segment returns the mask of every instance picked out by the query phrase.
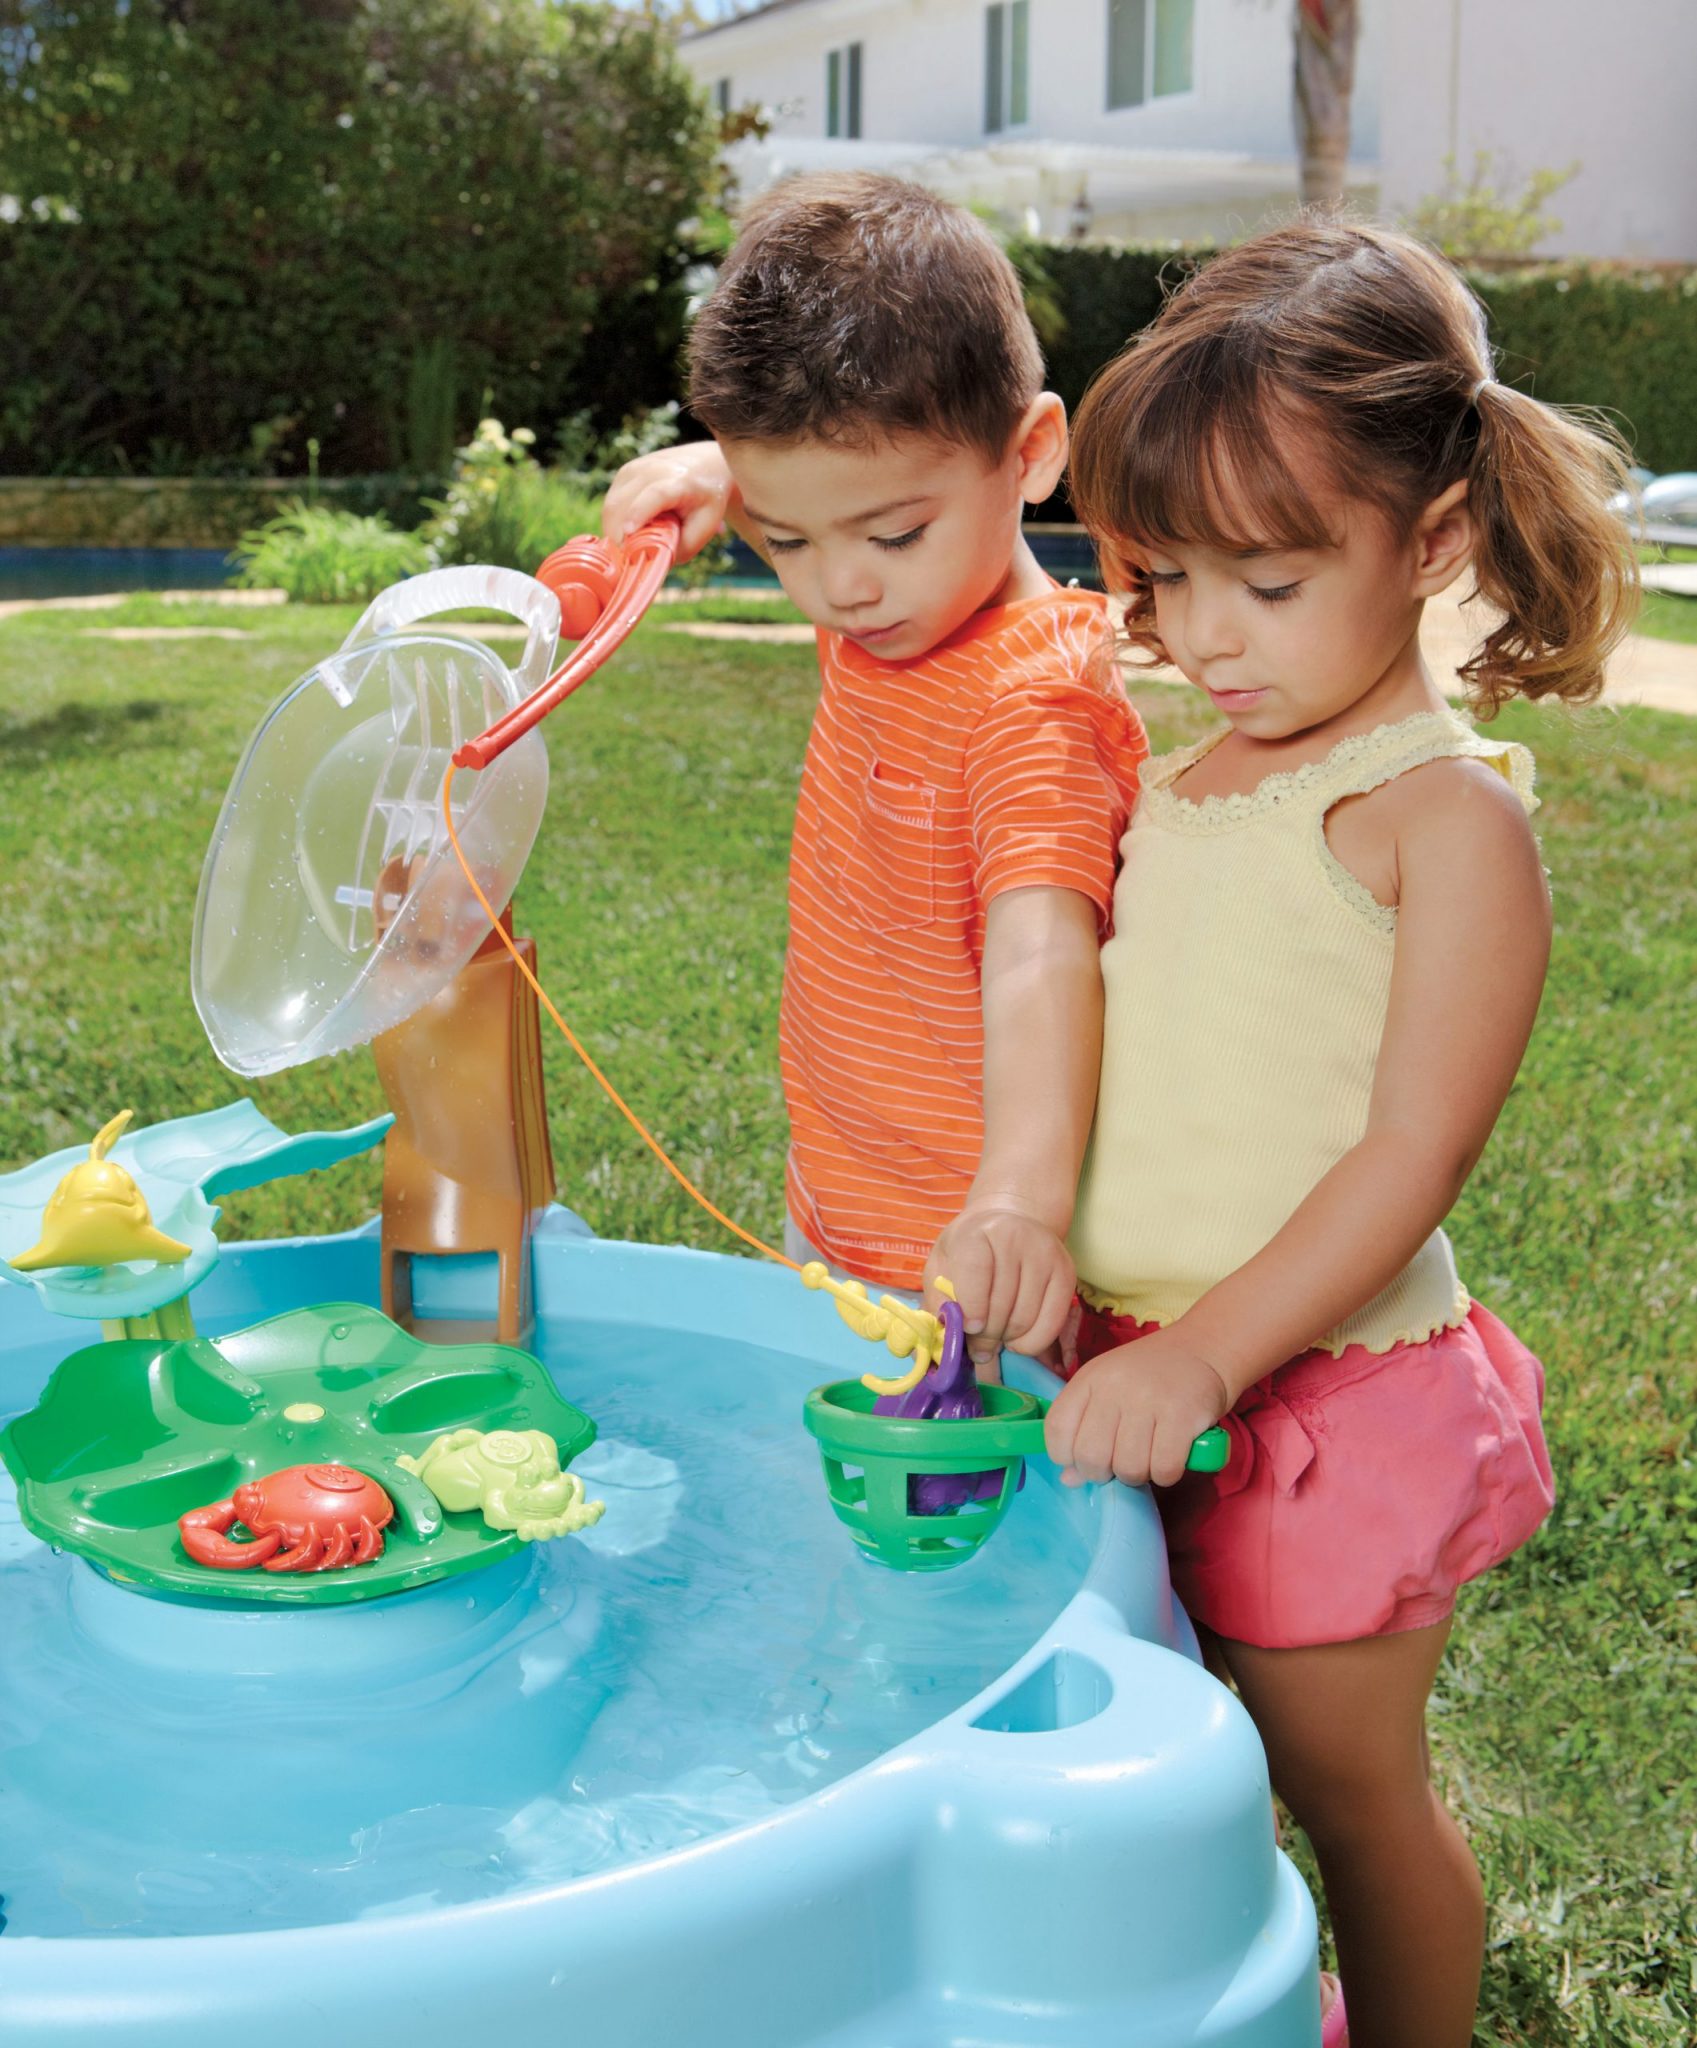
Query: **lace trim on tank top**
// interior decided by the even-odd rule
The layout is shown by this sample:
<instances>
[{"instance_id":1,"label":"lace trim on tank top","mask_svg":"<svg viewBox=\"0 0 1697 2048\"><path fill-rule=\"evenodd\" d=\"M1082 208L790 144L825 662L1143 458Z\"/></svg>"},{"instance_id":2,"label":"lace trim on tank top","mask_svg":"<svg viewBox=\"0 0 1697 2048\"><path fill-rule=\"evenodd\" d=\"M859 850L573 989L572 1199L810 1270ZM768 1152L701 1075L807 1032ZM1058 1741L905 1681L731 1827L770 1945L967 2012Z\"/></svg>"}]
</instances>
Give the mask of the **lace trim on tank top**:
<instances>
[{"instance_id":1,"label":"lace trim on tank top","mask_svg":"<svg viewBox=\"0 0 1697 2048\"><path fill-rule=\"evenodd\" d=\"M1317 803L1324 811L1350 795L1361 794L1431 760L1464 757L1484 759L1506 776L1528 812L1537 807L1531 752L1517 743L1487 739L1456 713L1443 711L1422 713L1345 738L1315 762L1267 775L1253 791L1187 799L1172 784L1228 736L1225 731L1145 765L1140 813L1181 831L1206 832L1230 829L1268 815ZM1388 909L1363 892L1379 913Z\"/></svg>"}]
</instances>

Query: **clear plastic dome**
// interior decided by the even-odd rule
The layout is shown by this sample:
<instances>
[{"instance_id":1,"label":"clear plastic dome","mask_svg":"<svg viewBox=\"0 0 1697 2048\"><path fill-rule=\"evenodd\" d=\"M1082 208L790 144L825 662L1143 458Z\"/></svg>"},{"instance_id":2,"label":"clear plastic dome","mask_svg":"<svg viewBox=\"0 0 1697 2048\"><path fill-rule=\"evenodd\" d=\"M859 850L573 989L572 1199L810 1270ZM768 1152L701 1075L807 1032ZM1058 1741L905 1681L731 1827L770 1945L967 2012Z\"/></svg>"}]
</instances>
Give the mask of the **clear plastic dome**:
<instances>
[{"instance_id":1,"label":"clear plastic dome","mask_svg":"<svg viewBox=\"0 0 1697 2048\"><path fill-rule=\"evenodd\" d=\"M191 968L193 998L217 1056L238 1074L262 1075L359 1045L404 1020L459 972L488 934L489 923L447 841L440 790L455 749L509 711L545 681L558 638L561 605L552 591L517 570L473 567L430 572L393 587L371 605L339 652L296 681L263 719L231 781L207 854L197 900ZM547 797L547 756L534 730L481 771L464 771L454 782L454 824L468 863L497 912L509 901L533 844ZM473 606L507 611L530 628L516 671L481 641L420 624L439 612Z\"/></svg>"}]
</instances>

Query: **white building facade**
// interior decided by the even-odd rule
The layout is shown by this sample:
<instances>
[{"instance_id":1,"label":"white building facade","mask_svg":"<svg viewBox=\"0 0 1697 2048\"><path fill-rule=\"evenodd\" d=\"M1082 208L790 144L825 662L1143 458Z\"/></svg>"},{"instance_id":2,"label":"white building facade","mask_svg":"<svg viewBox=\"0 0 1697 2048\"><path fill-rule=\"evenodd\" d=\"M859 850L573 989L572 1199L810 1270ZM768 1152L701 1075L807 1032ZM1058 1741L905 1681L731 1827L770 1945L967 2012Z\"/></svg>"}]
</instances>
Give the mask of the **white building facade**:
<instances>
[{"instance_id":1,"label":"white building facade","mask_svg":"<svg viewBox=\"0 0 1697 2048\"><path fill-rule=\"evenodd\" d=\"M958 200L991 208L1046 235L1096 234L1131 240L1197 239L1244 233L1269 213L1295 207L1297 182L1291 111L1292 24L1289 0L774 0L762 9L685 37L685 63L726 109L758 104L772 123L768 139L735 145L732 156L743 190L753 192L792 170L854 164L904 170ZM1375 196L1378 34L1370 8L1358 60L1352 196L1370 204Z\"/></svg>"},{"instance_id":2,"label":"white building facade","mask_svg":"<svg viewBox=\"0 0 1697 2048\"><path fill-rule=\"evenodd\" d=\"M1396 0L1385 10L1386 89L1382 109L1383 200L1389 211L1404 212L1445 184L1447 158L1468 178L1481 153L1490 159L1488 182L1518 191L1533 170L1578 168L1547 206L1562 224L1539 245L1540 254L1697 263L1697 0L1452 0Z\"/></svg>"},{"instance_id":3,"label":"white building facade","mask_svg":"<svg viewBox=\"0 0 1697 2048\"><path fill-rule=\"evenodd\" d=\"M748 194L793 171L840 164L896 169L1045 236L1089 235L1140 242L1234 238L1295 208L1298 192L1291 91L1294 0L770 0L766 6L683 38L683 60L726 110L757 104L772 123L768 138L733 146L732 165ZM1550 208L1563 222L1539 252L1697 263L1697 0L1362 0L1348 189L1357 208L1399 216L1442 188L1452 159L1466 180L1483 152L1493 183L1516 192L1534 170L1580 167Z\"/></svg>"}]
</instances>

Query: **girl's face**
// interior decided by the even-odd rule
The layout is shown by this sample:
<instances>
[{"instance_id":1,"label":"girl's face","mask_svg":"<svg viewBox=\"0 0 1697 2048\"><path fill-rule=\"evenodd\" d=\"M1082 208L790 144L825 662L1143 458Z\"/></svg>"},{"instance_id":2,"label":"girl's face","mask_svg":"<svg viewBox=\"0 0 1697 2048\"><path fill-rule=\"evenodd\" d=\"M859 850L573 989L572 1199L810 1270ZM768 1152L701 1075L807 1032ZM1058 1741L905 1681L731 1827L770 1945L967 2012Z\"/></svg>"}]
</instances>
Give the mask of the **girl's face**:
<instances>
[{"instance_id":1,"label":"girl's face","mask_svg":"<svg viewBox=\"0 0 1697 2048\"><path fill-rule=\"evenodd\" d=\"M1257 740L1281 739L1336 718L1384 685L1423 678L1416 635L1423 601L1452 582L1471 554L1472 533L1463 484L1429 505L1412 534L1400 539L1377 509L1354 500L1330 506L1332 529L1343 536L1337 546L1233 552L1189 543L1145 548L1139 556L1152 584L1157 627L1168 653L1187 679L1204 690L1236 729Z\"/></svg>"}]
</instances>

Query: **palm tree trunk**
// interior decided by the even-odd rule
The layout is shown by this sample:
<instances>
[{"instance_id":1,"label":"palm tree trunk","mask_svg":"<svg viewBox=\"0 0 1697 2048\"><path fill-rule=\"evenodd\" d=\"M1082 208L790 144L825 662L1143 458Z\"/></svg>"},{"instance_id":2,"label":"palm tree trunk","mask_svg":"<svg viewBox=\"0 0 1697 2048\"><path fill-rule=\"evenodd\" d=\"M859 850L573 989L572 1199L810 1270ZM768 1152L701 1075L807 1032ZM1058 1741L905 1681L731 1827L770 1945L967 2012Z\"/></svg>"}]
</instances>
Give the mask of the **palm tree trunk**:
<instances>
[{"instance_id":1,"label":"palm tree trunk","mask_svg":"<svg viewBox=\"0 0 1697 2048\"><path fill-rule=\"evenodd\" d=\"M1350 107L1358 26L1358 0L1297 0L1295 17L1294 114L1300 156L1302 200L1308 205L1335 205L1343 200L1350 139Z\"/></svg>"}]
</instances>

